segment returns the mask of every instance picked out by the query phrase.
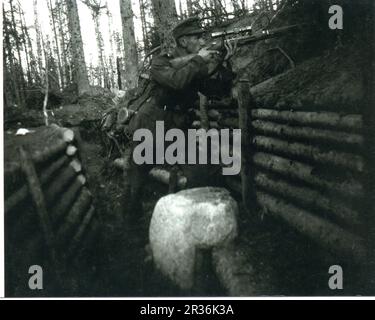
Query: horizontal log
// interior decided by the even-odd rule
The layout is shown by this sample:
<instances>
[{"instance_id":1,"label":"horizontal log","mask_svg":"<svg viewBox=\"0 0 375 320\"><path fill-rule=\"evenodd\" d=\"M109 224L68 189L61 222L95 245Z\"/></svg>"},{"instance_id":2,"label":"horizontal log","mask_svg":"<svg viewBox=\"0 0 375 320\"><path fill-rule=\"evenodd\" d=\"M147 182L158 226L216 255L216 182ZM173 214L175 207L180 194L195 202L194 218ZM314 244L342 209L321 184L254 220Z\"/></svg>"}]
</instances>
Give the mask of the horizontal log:
<instances>
[{"instance_id":1,"label":"horizontal log","mask_svg":"<svg viewBox=\"0 0 375 320\"><path fill-rule=\"evenodd\" d=\"M280 217L296 230L325 247L330 249L334 252L339 252L344 255L349 256L358 261L364 262L366 258L366 251L363 239L360 237L352 234L337 226L302 209L287 203L284 201L263 192L257 192L256 194L258 203L269 213L274 216Z\"/></svg>"},{"instance_id":2,"label":"horizontal log","mask_svg":"<svg viewBox=\"0 0 375 320\"><path fill-rule=\"evenodd\" d=\"M221 114L218 110L212 109L211 109L207 111L207 116L208 116L210 120L214 120L214 121L218 120L221 116ZM201 118L201 114L200 110L196 110L195 108L195 115L199 118Z\"/></svg>"},{"instance_id":3,"label":"horizontal log","mask_svg":"<svg viewBox=\"0 0 375 320\"><path fill-rule=\"evenodd\" d=\"M96 216L94 216L86 232L82 241L82 245L76 254L79 256L83 253L92 252L96 248L98 241L101 241L98 238L100 232L100 228L101 224Z\"/></svg>"},{"instance_id":4,"label":"horizontal log","mask_svg":"<svg viewBox=\"0 0 375 320\"><path fill-rule=\"evenodd\" d=\"M67 156L63 156L54 162L45 170L41 173L40 177L40 181L42 185L50 182L52 178L56 176L57 172L64 166L68 163L69 159ZM26 199L29 193L27 185L23 185L22 187L12 194L12 195L5 199L5 212L8 212L12 210L20 203Z\"/></svg>"},{"instance_id":5,"label":"horizontal log","mask_svg":"<svg viewBox=\"0 0 375 320\"><path fill-rule=\"evenodd\" d=\"M284 123L299 125L316 126L326 128L333 128L336 130L346 130L350 131L361 132L363 127L363 121L362 116L357 114L341 115L337 113L329 112L304 112L280 111L265 109L255 109L251 111L254 119L266 120Z\"/></svg>"},{"instance_id":6,"label":"horizontal log","mask_svg":"<svg viewBox=\"0 0 375 320\"><path fill-rule=\"evenodd\" d=\"M281 196L290 198L307 207L314 207L320 211L322 210L338 221L352 227L363 227L363 224L360 218L360 214L344 205L339 200L335 200L331 197L327 197L323 194L315 190L308 188L295 186L285 181L271 178L268 174L260 173L258 172L255 176L255 180L256 186L261 188L269 192L275 193Z\"/></svg>"},{"instance_id":7,"label":"horizontal log","mask_svg":"<svg viewBox=\"0 0 375 320\"><path fill-rule=\"evenodd\" d=\"M285 156L302 158L326 165L327 164L359 172L363 172L364 168L364 162L362 157L344 152L332 151L325 152L318 148L300 143L297 143L285 141L279 139L261 136L255 136L252 141L258 149L266 151L269 153L274 153Z\"/></svg>"},{"instance_id":8,"label":"horizontal log","mask_svg":"<svg viewBox=\"0 0 375 320\"><path fill-rule=\"evenodd\" d=\"M231 118L227 117L229 118L223 118L219 121L219 125L224 127L235 128L239 128L239 118L229 117Z\"/></svg>"},{"instance_id":9,"label":"horizontal log","mask_svg":"<svg viewBox=\"0 0 375 320\"><path fill-rule=\"evenodd\" d=\"M66 216L71 208L74 202L79 196L81 190L86 183L85 179L83 175L78 175L74 181L63 194L61 198L60 198L58 202L50 211L51 220L54 226L60 223L64 216Z\"/></svg>"},{"instance_id":10,"label":"horizontal log","mask_svg":"<svg viewBox=\"0 0 375 320\"><path fill-rule=\"evenodd\" d=\"M166 170L154 168L154 169L151 170L149 174L151 178L155 180L164 184L169 185L170 177L170 172ZM179 176L177 182L177 184L178 188L182 189L186 187L187 183L187 178L183 176Z\"/></svg>"},{"instance_id":11,"label":"horizontal log","mask_svg":"<svg viewBox=\"0 0 375 320\"><path fill-rule=\"evenodd\" d=\"M71 242L70 243L68 251L68 256L71 256L80 244L95 214L95 209L92 205L89 210L85 215L83 220L79 227L78 231L75 234Z\"/></svg>"},{"instance_id":12,"label":"horizontal log","mask_svg":"<svg viewBox=\"0 0 375 320\"><path fill-rule=\"evenodd\" d=\"M226 109L220 109L220 111L219 111L221 115L221 117L225 116L230 117L235 117L233 118L237 117L237 119L239 115L237 107L236 108Z\"/></svg>"},{"instance_id":13,"label":"horizontal log","mask_svg":"<svg viewBox=\"0 0 375 320\"><path fill-rule=\"evenodd\" d=\"M59 132L62 139L64 141L68 143L70 143L74 141L75 136L73 130L67 128L61 127L55 124L51 124L51 126L50 127L58 131Z\"/></svg>"},{"instance_id":14,"label":"horizontal log","mask_svg":"<svg viewBox=\"0 0 375 320\"><path fill-rule=\"evenodd\" d=\"M60 197L65 191L67 187L74 179L77 175L77 172L69 165L62 171L59 174L52 183L45 188L45 198L47 202L49 205L53 205L58 197Z\"/></svg>"},{"instance_id":15,"label":"horizontal log","mask_svg":"<svg viewBox=\"0 0 375 320\"><path fill-rule=\"evenodd\" d=\"M53 160L66 151L67 146L66 142L62 140L58 140L54 145L46 147L41 150L36 151L31 154L31 158L34 164L38 166L43 165L47 162L49 162ZM5 183L7 184L18 185L24 181L19 160L17 156L12 160L15 162L9 162L5 163L4 171Z\"/></svg>"},{"instance_id":16,"label":"horizontal log","mask_svg":"<svg viewBox=\"0 0 375 320\"><path fill-rule=\"evenodd\" d=\"M223 98L225 99L217 100L209 100L208 102L208 106L210 109L215 108L219 109L228 108L236 108L236 102L234 99L230 98Z\"/></svg>"},{"instance_id":17,"label":"horizontal log","mask_svg":"<svg viewBox=\"0 0 375 320\"><path fill-rule=\"evenodd\" d=\"M329 130L306 127L297 127L266 121L258 120L252 121L252 126L257 133L264 135L274 135L278 137L284 138L295 139L303 139L317 143L326 142L338 144L342 144L352 146L357 146L361 147L363 144L363 136L356 134L352 134L344 132L335 131Z\"/></svg>"},{"instance_id":18,"label":"horizontal log","mask_svg":"<svg viewBox=\"0 0 375 320\"><path fill-rule=\"evenodd\" d=\"M56 237L58 245L62 245L65 244L67 239L70 239L73 234L74 230L76 230L82 221L85 214L89 209L92 202L92 196L89 190L84 187L78 196L69 212L66 216L65 220L61 222L59 229L58 228Z\"/></svg>"},{"instance_id":19,"label":"horizontal log","mask_svg":"<svg viewBox=\"0 0 375 320\"><path fill-rule=\"evenodd\" d=\"M25 183L24 177L20 169L19 155L16 149L20 146L27 146L27 150L30 154L33 162L36 166L37 171L39 171L45 167L47 162L51 162L61 155L66 150L67 144L73 141L74 137L74 133L71 129L61 128L55 125L50 125L52 126L39 128L32 132L24 136L16 136L12 134L7 134L4 143L5 145L4 174L6 185L5 192L7 196Z\"/></svg>"},{"instance_id":20,"label":"horizontal log","mask_svg":"<svg viewBox=\"0 0 375 320\"><path fill-rule=\"evenodd\" d=\"M203 127L202 126L201 121L197 121L199 120L192 122L192 128L198 129ZM209 128L213 128L218 129L219 127L218 123L215 121L209 121Z\"/></svg>"},{"instance_id":21,"label":"horizontal log","mask_svg":"<svg viewBox=\"0 0 375 320\"><path fill-rule=\"evenodd\" d=\"M71 156L71 157L76 155L78 150L74 145L69 145L66 150L66 154L69 156Z\"/></svg>"},{"instance_id":22,"label":"horizontal log","mask_svg":"<svg viewBox=\"0 0 375 320\"><path fill-rule=\"evenodd\" d=\"M254 155L253 160L255 165L272 172L280 174L288 178L296 179L310 185L315 186L331 194L339 194L345 197L356 198L362 198L364 193L363 186L357 181L353 179L342 182L333 182L319 177L314 174L314 167L300 162L269 154L259 152Z\"/></svg>"},{"instance_id":23,"label":"horizontal log","mask_svg":"<svg viewBox=\"0 0 375 320\"><path fill-rule=\"evenodd\" d=\"M76 172L78 173L82 171L82 166L81 162L77 159L75 159L71 161L70 164L70 165L75 171Z\"/></svg>"}]
</instances>

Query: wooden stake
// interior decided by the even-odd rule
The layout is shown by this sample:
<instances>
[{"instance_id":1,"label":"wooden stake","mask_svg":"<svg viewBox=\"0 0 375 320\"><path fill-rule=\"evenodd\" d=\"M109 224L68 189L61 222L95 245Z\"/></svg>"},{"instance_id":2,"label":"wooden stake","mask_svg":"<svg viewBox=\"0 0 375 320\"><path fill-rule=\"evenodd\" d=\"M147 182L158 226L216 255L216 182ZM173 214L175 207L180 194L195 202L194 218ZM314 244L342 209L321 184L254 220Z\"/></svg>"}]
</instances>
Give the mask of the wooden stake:
<instances>
[{"instance_id":1,"label":"wooden stake","mask_svg":"<svg viewBox=\"0 0 375 320\"><path fill-rule=\"evenodd\" d=\"M25 173L30 192L32 196L39 218L44 237L45 242L49 253L52 264L55 269L55 273L57 282L62 288L61 273L61 267L60 265L61 261L58 261L55 250L55 238L53 233L49 215L47 211L45 202L39 179L36 172L34 165L28 153L21 147L19 150L22 168L24 173Z\"/></svg>"},{"instance_id":2,"label":"wooden stake","mask_svg":"<svg viewBox=\"0 0 375 320\"><path fill-rule=\"evenodd\" d=\"M209 126L208 109L208 99L206 96L201 93L199 93L200 105L200 111L201 127L206 130L208 130Z\"/></svg>"},{"instance_id":3,"label":"wooden stake","mask_svg":"<svg viewBox=\"0 0 375 320\"><path fill-rule=\"evenodd\" d=\"M251 130L251 111L256 107L255 102L250 92L250 87L247 81L243 81L238 84L235 92L238 104L239 116L239 127L241 131L241 163L242 199L246 210L252 214L254 213L255 203L254 178L254 173L251 167L252 159L254 152L251 142L252 133Z\"/></svg>"}]
</instances>

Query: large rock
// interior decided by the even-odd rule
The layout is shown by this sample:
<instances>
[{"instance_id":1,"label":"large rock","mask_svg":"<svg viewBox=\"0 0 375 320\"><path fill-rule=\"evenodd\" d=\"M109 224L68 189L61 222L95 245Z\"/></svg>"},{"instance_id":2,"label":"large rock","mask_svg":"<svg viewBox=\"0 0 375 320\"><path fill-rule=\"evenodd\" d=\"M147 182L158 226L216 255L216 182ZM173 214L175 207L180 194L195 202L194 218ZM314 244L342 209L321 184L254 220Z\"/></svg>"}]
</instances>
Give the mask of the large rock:
<instances>
[{"instance_id":1,"label":"large rock","mask_svg":"<svg viewBox=\"0 0 375 320\"><path fill-rule=\"evenodd\" d=\"M226 189L206 187L186 190L161 198L155 207L150 226L150 243L155 264L161 271L181 288L187 290L192 289L194 282L195 253L197 248L216 248L226 246L237 234L237 221L238 207L236 202Z\"/></svg>"}]
</instances>

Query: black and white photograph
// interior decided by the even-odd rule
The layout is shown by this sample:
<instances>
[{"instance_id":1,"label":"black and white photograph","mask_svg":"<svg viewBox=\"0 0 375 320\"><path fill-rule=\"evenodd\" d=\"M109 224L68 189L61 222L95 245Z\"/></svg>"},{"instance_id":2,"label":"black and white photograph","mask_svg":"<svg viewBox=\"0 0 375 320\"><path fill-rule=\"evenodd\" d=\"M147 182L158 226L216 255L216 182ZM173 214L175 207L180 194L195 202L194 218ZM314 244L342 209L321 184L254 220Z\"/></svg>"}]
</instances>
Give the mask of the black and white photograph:
<instances>
[{"instance_id":1,"label":"black and white photograph","mask_svg":"<svg viewBox=\"0 0 375 320\"><path fill-rule=\"evenodd\" d=\"M375 163L374 0L2 0L2 68L4 261L5 298L180 298L325 297L375 296ZM157 310L146 304L137 313L156 315ZM231 314L230 305L209 312ZM200 315L198 309L188 311Z\"/></svg>"}]
</instances>

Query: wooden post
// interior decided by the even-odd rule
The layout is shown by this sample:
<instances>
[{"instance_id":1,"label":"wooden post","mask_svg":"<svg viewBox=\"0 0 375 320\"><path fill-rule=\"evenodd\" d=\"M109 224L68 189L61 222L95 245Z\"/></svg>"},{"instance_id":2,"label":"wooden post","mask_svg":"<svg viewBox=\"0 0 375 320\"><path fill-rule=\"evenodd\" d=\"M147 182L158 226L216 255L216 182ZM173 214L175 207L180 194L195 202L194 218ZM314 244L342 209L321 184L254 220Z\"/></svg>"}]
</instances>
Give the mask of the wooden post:
<instances>
[{"instance_id":1,"label":"wooden post","mask_svg":"<svg viewBox=\"0 0 375 320\"><path fill-rule=\"evenodd\" d=\"M375 23L372 21L365 24L366 32L363 33L364 36L363 43L369 46L364 55L361 67L363 75L363 82L365 90L363 97L364 99L362 108L363 112L364 126L365 149L366 170L367 174L363 177L366 194L365 194L363 221L367 227L366 234L367 257L361 282L366 289L365 294L373 294L375 286L375 218L374 212L375 200L375 124L375 113L374 109L375 97L375 93L373 89L375 84L375 79L374 75L375 69L375 64L373 59L375 52L375 44L370 40L375 30ZM375 4L373 1L370 6L373 11L375 8Z\"/></svg>"},{"instance_id":2,"label":"wooden post","mask_svg":"<svg viewBox=\"0 0 375 320\"><path fill-rule=\"evenodd\" d=\"M208 108L208 98L204 95L201 93L199 93L200 105L200 112L201 126L203 129L208 130L209 128Z\"/></svg>"},{"instance_id":3,"label":"wooden post","mask_svg":"<svg viewBox=\"0 0 375 320\"><path fill-rule=\"evenodd\" d=\"M247 80L241 80L235 89L235 94L238 102L239 118L239 127L241 130L241 163L242 197L244 206L247 211L252 214L254 210L255 205L254 176L253 170L251 168L252 157L254 152L251 143L252 138L251 121L252 123L251 114L251 110L255 108L255 102L250 92L250 87Z\"/></svg>"},{"instance_id":4,"label":"wooden post","mask_svg":"<svg viewBox=\"0 0 375 320\"><path fill-rule=\"evenodd\" d=\"M19 150L21 162L22 169L25 174L27 182L29 187L30 193L34 202L37 213L39 217L40 222L46 244L50 257L52 265L55 270L55 273L57 284L62 288L61 270L60 261L58 261L55 250L55 238L53 233L49 215L48 214L40 182L38 177L33 163L29 154L28 154L22 146Z\"/></svg>"}]
</instances>

